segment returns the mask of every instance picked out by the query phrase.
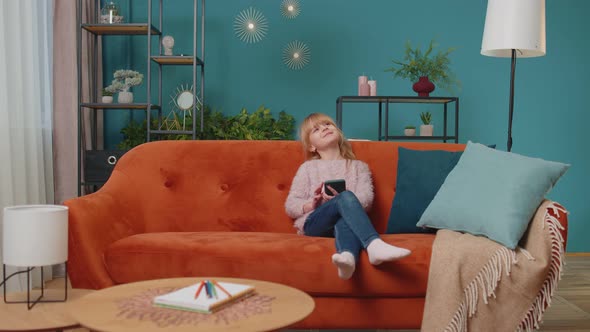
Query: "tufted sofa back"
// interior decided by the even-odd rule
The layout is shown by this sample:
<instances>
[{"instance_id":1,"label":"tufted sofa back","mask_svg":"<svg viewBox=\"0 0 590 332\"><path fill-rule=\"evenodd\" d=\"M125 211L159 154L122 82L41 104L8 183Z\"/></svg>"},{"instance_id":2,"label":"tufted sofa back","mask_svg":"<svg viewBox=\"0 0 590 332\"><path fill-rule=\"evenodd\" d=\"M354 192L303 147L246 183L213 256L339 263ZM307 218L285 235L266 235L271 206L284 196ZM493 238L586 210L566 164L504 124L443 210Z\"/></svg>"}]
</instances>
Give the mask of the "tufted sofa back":
<instances>
[{"instance_id":1,"label":"tufted sofa back","mask_svg":"<svg viewBox=\"0 0 590 332\"><path fill-rule=\"evenodd\" d=\"M109 180L100 191L118 199L128 211L124 213L127 225L134 233L176 231L245 231L294 233L291 219L285 214L284 205L292 179L303 160L303 153L300 143L296 141L160 141L141 145L128 152L120 159ZM372 172L375 190L375 199L370 216L378 232L385 231L395 187L398 150L399 146L414 149L435 149L453 151L464 150L464 144L379 142L355 141L353 147L358 159L367 162Z\"/></svg>"}]
</instances>

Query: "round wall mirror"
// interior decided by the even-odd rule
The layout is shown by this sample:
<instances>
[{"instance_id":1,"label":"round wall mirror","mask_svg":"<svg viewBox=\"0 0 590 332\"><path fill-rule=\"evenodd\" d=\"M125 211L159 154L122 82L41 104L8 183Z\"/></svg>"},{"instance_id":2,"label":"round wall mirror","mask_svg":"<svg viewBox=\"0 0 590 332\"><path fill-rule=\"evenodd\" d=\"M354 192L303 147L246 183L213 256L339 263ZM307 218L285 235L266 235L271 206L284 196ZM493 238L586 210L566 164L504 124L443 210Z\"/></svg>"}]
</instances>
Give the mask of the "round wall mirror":
<instances>
[{"instance_id":1,"label":"round wall mirror","mask_svg":"<svg viewBox=\"0 0 590 332\"><path fill-rule=\"evenodd\" d=\"M193 114L193 108L196 102L196 112L200 111L202 107L202 103L199 97L193 93L193 86L180 84L170 96L171 111L163 118L159 129L164 130L188 130L187 128L192 127L191 123Z\"/></svg>"},{"instance_id":2,"label":"round wall mirror","mask_svg":"<svg viewBox=\"0 0 590 332\"><path fill-rule=\"evenodd\" d=\"M184 90L186 91L183 91L177 96L176 103L177 104L179 109L183 110L187 110L192 109L194 101L194 96L192 92L193 91Z\"/></svg>"}]
</instances>

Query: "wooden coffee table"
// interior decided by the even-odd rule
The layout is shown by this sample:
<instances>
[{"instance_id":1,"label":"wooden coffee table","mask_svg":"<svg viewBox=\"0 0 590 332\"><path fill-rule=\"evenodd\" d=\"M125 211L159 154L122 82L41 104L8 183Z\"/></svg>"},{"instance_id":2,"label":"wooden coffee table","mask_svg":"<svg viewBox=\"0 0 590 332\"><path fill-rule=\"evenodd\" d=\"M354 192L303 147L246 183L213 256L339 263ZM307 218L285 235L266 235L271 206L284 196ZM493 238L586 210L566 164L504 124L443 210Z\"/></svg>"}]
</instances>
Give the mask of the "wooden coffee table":
<instances>
[{"instance_id":1,"label":"wooden coffee table","mask_svg":"<svg viewBox=\"0 0 590 332\"><path fill-rule=\"evenodd\" d=\"M153 280L119 285L94 292L82 298L68 308L73 317L83 326L92 330L129 332L162 331L263 331L274 330L289 326L304 319L313 311L315 305L311 296L297 289L276 283L246 279L205 277L201 278L178 278ZM212 279L222 281L255 285L256 295L242 299L212 314L207 314L162 308L153 306L152 300L156 296L197 283L205 279Z\"/></svg>"},{"instance_id":2,"label":"wooden coffee table","mask_svg":"<svg viewBox=\"0 0 590 332\"><path fill-rule=\"evenodd\" d=\"M3 294L0 292L0 326L0 331L52 331L73 328L79 326L76 320L72 318L66 307L71 303L85 295L90 294L94 290L68 289L68 298L67 302L44 303L38 303L30 310L27 309L27 304L23 303L5 304L3 298ZM49 290L45 289L44 299L56 299L63 298L63 290ZM7 294L8 301L17 301L26 300L27 293L13 293ZM38 296L37 290L32 292L33 296Z\"/></svg>"}]
</instances>

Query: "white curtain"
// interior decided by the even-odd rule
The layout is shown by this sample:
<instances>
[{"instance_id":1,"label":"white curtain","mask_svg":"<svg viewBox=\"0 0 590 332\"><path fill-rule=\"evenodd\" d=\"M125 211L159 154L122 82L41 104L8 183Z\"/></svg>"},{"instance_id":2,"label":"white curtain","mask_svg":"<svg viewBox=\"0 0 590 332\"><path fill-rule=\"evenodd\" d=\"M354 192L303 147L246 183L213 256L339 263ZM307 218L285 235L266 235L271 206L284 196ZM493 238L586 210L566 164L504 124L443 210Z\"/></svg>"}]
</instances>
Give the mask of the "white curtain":
<instances>
[{"instance_id":1,"label":"white curtain","mask_svg":"<svg viewBox=\"0 0 590 332\"><path fill-rule=\"evenodd\" d=\"M54 204L53 184L52 151L52 29L53 1L41 0L0 0L0 209L8 206L26 204ZM21 274L22 278L11 278L8 287L11 291L26 290L25 277ZM39 276L35 273L34 286L40 286ZM45 269L45 279L51 278L51 269ZM15 268L7 266L7 274L14 272ZM0 243L2 240L2 227L0 227ZM27 239L22 239L22 244L26 245Z\"/></svg>"}]
</instances>

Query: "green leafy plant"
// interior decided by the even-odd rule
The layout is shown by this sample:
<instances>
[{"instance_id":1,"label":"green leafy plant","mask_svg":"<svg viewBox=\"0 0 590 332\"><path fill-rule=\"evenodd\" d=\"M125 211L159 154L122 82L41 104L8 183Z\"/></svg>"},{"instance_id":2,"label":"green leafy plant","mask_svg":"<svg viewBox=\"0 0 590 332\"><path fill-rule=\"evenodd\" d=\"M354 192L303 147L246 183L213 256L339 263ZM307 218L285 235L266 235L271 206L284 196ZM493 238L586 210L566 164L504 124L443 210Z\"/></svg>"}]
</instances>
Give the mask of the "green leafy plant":
<instances>
[{"instance_id":1,"label":"green leafy plant","mask_svg":"<svg viewBox=\"0 0 590 332\"><path fill-rule=\"evenodd\" d=\"M128 150L136 146L146 142L147 133L146 126L146 119L141 123L131 120L127 125L127 126L121 129L120 133L123 134L124 138L117 146L118 149L123 150Z\"/></svg>"},{"instance_id":2,"label":"green leafy plant","mask_svg":"<svg viewBox=\"0 0 590 332\"><path fill-rule=\"evenodd\" d=\"M414 126L408 125L410 126L406 126L405 129L416 129L416 127Z\"/></svg>"},{"instance_id":3,"label":"green leafy plant","mask_svg":"<svg viewBox=\"0 0 590 332\"><path fill-rule=\"evenodd\" d=\"M294 118L283 111L279 112L279 119L274 119L269 109L261 105L256 111L251 114L244 108L237 115L227 118L226 121L219 121L216 128L211 128L216 139L254 140L270 140L293 139Z\"/></svg>"},{"instance_id":4,"label":"green leafy plant","mask_svg":"<svg viewBox=\"0 0 590 332\"><path fill-rule=\"evenodd\" d=\"M125 70L121 69L114 72L113 77L114 75L114 79L111 84L111 85L106 88L113 92L128 91L130 87L136 86L141 84L143 80L143 74L133 70Z\"/></svg>"},{"instance_id":5,"label":"green leafy plant","mask_svg":"<svg viewBox=\"0 0 590 332\"><path fill-rule=\"evenodd\" d=\"M427 76L431 82L445 89L450 90L453 84L459 86L460 82L456 79L450 68L450 61L449 56L455 49L450 47L445 51L440 51L433 55L433 51L436 46L433 39L429 45L426 51L423 53L419 47L413 48L409 41L406 42L403 61L396 60L392 60L393 66L385 70L385 71L394 73L394 77L399 77L409 79L413 82L417 82L420 77Z\"/></svg>"},{"instance_id":6,"label":"green leafy plant","mask_svg":"<svg viewBox=\"0 0 590 332\"><path fill-rule=\"evenodd\" d=\"M213 111L206 106L204 112L204 125L203 132L198 132L197 139L204 140L289 140L294 139L295 118L282 110L276 120L270 110L262 105L254 112L250 114L244 107L237 115L231 116L226 116L218 111ZM146 119L141 124L133 121L129 122L128 125L121 130L124 138L117 146L120 150L129 149L135 146L146 142L147 133L146 126ZM168 134L159 136L157 140L188 140L192 139L192 135L180 135ZM161 125L156 117L151 122L151 129L156 129ZM192 117L187 115L185 124L186 128L192 128ZM175 120L181 121L177 113L173 115ZM200 114L197 112L197 118L200 119Z\"/></svg>"},{"instance_id":7,"label":"green leafy plant","mask_svg":"<svg viewBox=\"0 0 590 332\"><path fill-rule=\"evenodd\" d=\"M425 126L431 124L431 113L429 112L422 112L420 115L421 120Z\"/></svg>"},{"instance_id":8,"label":"green leafy plant","mask_svg":"<svg viewBox=\"0 0 590 332\"><path fill-rule=\"evenodd\" d=\"M114 95L114 91L109 87L105 88L103 88L102 91L102 96L112 96Z\"/></svg>"}]
</instances>

